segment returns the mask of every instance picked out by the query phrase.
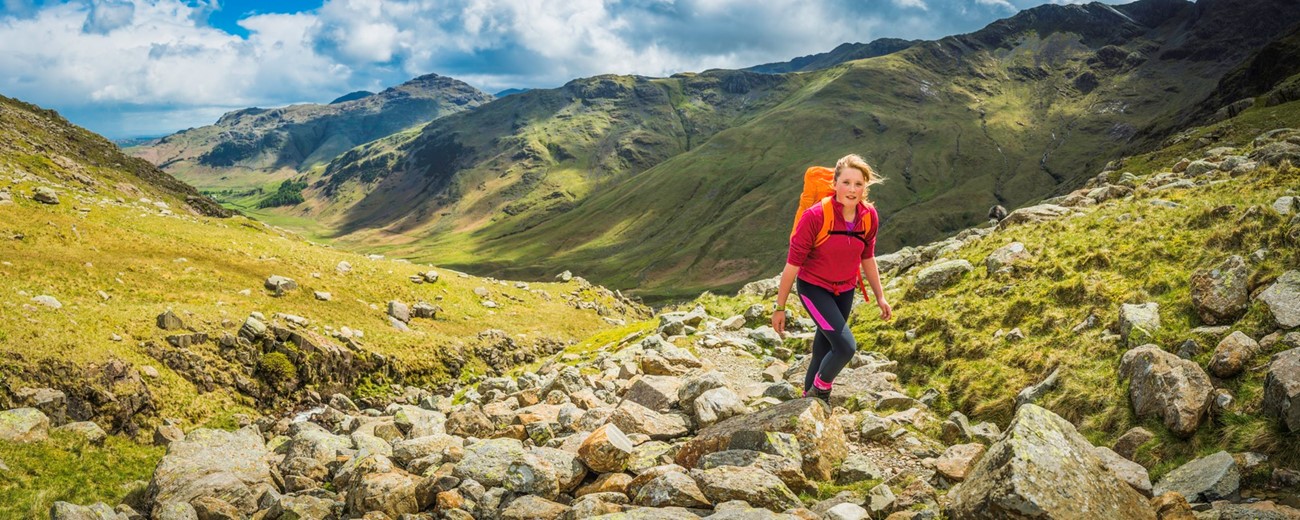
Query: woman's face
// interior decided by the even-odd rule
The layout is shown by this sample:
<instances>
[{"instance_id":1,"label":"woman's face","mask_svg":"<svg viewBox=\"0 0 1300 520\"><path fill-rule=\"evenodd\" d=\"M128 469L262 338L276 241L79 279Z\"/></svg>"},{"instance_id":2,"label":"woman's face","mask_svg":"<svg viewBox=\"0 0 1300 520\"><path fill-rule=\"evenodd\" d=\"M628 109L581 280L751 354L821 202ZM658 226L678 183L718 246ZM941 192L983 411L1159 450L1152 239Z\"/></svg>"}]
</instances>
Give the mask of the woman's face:
<instances>
[{"instance_id":1,"label":"woman's face","mask_svg":"<svg viewBox=\"0 0 1300 520\"><path fill-rule=\"evenodd\" d=\"M846 205L854 205L861 201L866 187L865 179L863 173L856 168L845 168L840 173L838 177L834 182L834 189L837 201Z\"/></svg>"}]
</instances>

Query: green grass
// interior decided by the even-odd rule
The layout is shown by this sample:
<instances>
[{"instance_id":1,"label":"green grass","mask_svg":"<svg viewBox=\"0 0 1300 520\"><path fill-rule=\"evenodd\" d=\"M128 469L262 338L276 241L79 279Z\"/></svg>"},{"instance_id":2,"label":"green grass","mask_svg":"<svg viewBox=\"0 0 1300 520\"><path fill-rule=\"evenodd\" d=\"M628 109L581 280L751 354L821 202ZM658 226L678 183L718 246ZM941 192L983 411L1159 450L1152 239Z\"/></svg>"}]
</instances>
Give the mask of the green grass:
<instances>
[{"instance_id":1,"label":"green grass","mask_svg":"<svg viewBox=\"0 0 1300 520\"><path fill-rule=\"evenodd\" d=\"M57 501L86 505L101 501L113 507L122 502L129 494L142 492L166 448L142 445L118 436L110 436L102 446L94 446L75 434L54 432L49 440L27 444L0 442L0 459L10 468L0 476L0 518L46 518L53 503Z\"/></svg>"},{"instance_id":2,"label":"green grass","mask_svg":"<svg viewBox=\"0 0 1300 520\"><path fill-rule=\"evenodd\" d=\"M1300 186L1300 167L1264 167L1250 175L1209 187L1153 193L1140 191L1134 200L1103 204L1076 217L1008 228L969 244L954 255L978 266L959 282L927 299L909 290L917 268L887 295L894 307L895 321L881 324L873 307L856 312L850 322L861 346L899 362L900 384L914 392L935 387L944 398L936 402L936 416L955 410L1005 426L1013 414L1016 393L1042 379L1056 366L1064 368L1058 387L1039 402L1075 424L1094 444L1109 445L1130 427L1142 425L1159 435L1137 454L1154 479L1192 458L1220 450L1265 452L1282 468L1300 465L1300 438L1281 431L1276 421L1262 416L1259 409L1265 370L1255 370L1221 383L1236 399L1228 412L1210 417L1193 438L1181 439L1169 434L1159 420L1140 420L1132 415L1127 384L1116 375L1124 347L1101 340L1103 329L1114 326L1121 303L1158 302L1162 323L1152 342L1172 352L1186 339L1197 339L1204 352L1193 360L1204 367L1221 337L1207 337L1190 332L1201 324L1191 304L1188 280L1194 270L1210 267L1233 253L1245 257L1263 246L1272 251L1265 261L1250 266L1249 289L1255 292L1300 263L1300 246L1288 235L1295 229L1267 208L1275 199ZM1013 276L990 276L982 262L994 250L1013 241L1024 242L1032 257L1018 265ZM1266 306L1257 301L1232 327L1258 339L1273 328ZM758 300L705 294L696 301L724 315L741 311ZM1144 176L1165 166L1147 156L1128 160L1128 166L1147 164L1152 170L1129 169ZM1016 343L994 338L994 332L1019 327L1027 337ZM1101 319L1099 327L1076 334L1070 330L1093 312ZM1279 344L1250 362L1256 367L1286 346ZM1154 196L1183 205L1166 209L1147 202ZM1214 217L1210 211L1224 205L1236 205L1230 216ZM918 337L908 342L904 335L913 329Z\"/></svg>"}]
</instances>

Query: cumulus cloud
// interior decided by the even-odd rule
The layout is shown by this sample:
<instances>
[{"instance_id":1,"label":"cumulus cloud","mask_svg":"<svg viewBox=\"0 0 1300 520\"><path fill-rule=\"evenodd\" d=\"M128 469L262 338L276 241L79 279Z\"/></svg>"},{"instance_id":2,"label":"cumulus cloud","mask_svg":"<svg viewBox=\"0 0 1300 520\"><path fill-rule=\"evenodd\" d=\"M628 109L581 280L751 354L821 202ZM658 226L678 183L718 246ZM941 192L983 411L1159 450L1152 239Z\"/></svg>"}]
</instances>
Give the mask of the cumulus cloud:
<instances>
[{"instance_id":1,"label":"cumulus cloud","mask_svg":"<svg viewBox=\"0 0 1300 520\"><path fill-rule=\"evenodd\" d=\"M423 0L325 0L317 9L291 14L249 14L238 21L247 36L238 36L208 25L209 16L222 6L220 0L80 0L35 4L30 0L0 0L0 42L42 42L15 46L0 54L0 93L78 115L74 121L111 136L140 132L152 122L154 134L210 122L223 110L249 106L274 106L297 102L324 102L351 90L379 90L430 71L458 78L489 92L512 87L554 87L574 78L606 73L664 76L683 71L743 67L827 51L844 42L866 42L881 37L931 39L976 29L1012 11L1049 1L1074 2L1079 0L877 0L863 3L857 0Z\"/></svg>"}]
</instances>

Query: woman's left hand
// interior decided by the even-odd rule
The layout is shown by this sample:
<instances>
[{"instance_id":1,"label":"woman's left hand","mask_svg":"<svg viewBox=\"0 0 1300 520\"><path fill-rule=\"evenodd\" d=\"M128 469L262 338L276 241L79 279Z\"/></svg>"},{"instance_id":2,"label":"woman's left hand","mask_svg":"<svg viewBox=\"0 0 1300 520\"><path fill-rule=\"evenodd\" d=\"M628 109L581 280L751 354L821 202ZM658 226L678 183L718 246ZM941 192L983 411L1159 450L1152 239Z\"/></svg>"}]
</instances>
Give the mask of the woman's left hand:
<instances>
[{"instance_id":1,"label":"woman's left hand","mask_svg":"<svg viewBox=\"0 0 1300 520\"><path fill-rule=\"evenodd\" d=\"M882 320L889 321L892 317L892 308L889 303L882 299L878 299L878 305L881 311Z\"/></svg>"}]
</instances>

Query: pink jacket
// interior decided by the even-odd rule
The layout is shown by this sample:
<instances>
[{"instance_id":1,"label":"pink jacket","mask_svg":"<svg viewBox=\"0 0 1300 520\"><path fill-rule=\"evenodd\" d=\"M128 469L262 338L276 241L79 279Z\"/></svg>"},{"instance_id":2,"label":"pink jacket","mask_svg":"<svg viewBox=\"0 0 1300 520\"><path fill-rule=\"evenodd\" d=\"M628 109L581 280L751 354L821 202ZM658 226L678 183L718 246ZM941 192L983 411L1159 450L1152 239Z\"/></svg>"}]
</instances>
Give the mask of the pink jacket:
<instances>
[{"instance_id":1,"label":"pink jacket","mask_svg":"<svg viewBox=\"0 0 1300 520\"><path fill-rule=\"evenodd\" d=\"M816 236L825 218L821 204L814 204L803 213L791 239L786 263L800 267L798 278L831 291L836 294L854 288L858 281L861 261L875 256L874 250L879 221L878 213L874 207L859 203L852 229L842 217L843 205L832 199L834 222L830 231L862 231L862 222L871 222L865 238L865 243L847 235L830 235L821 246L814 247Z\"/></svg>"}]
</instances>

